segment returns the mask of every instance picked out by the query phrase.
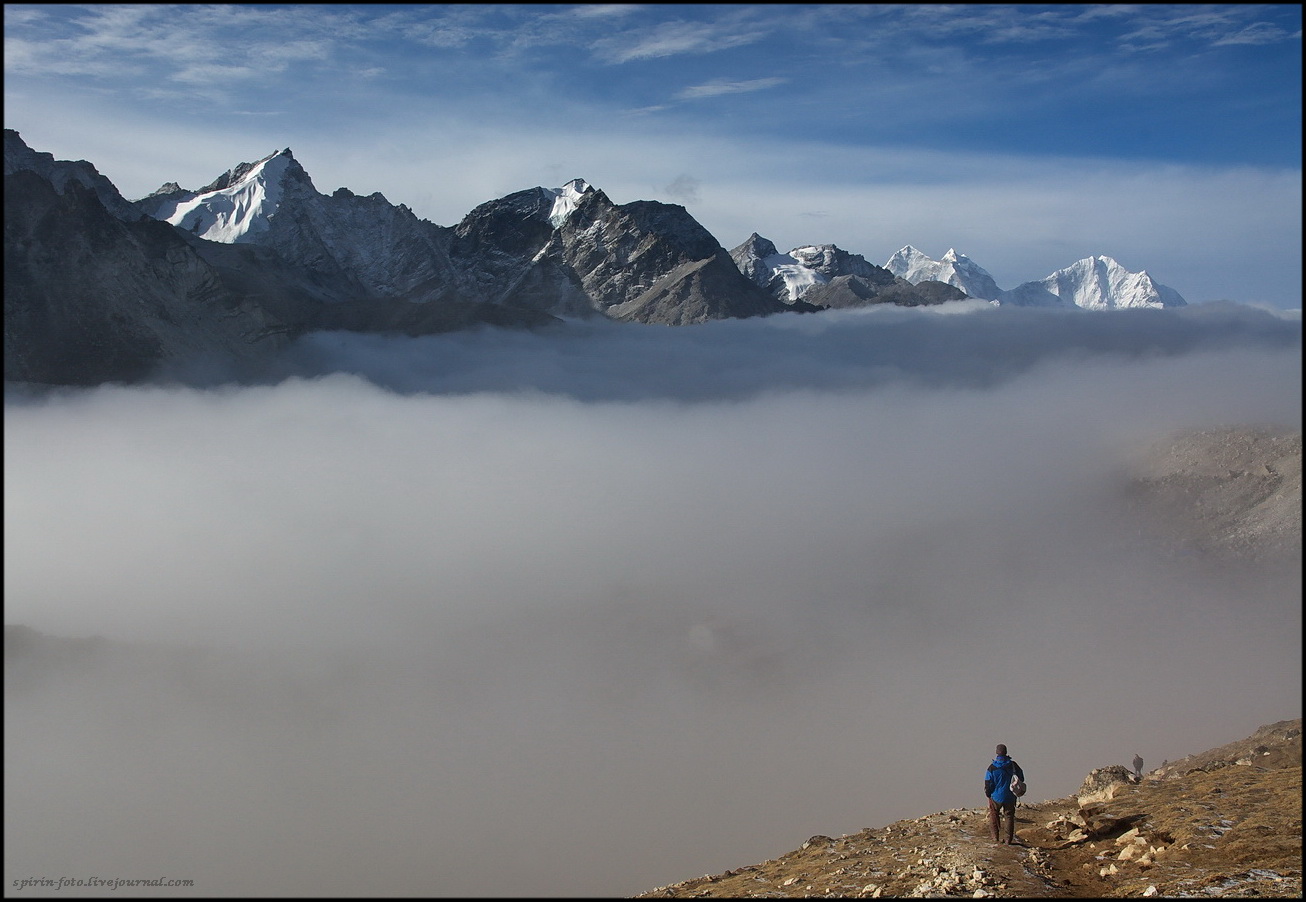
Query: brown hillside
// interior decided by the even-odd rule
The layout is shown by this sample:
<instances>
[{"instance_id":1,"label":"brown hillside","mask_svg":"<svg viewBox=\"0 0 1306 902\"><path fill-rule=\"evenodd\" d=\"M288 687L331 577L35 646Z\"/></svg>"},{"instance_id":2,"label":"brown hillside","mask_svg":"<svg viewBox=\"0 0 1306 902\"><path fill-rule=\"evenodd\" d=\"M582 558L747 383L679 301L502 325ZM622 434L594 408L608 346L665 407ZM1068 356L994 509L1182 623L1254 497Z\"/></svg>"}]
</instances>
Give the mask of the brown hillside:
<instances>
[{"instance_id":1,"label":"brown hillside","mask_svg":"<svg viewBox=\"0 0 1306 902\"><path fill-rule=\"evenodd\" d=\"M1255 897L1302 896L1302 720L1268 724L1246 739L1157 768L1139 782L1115 776L1113 768L1093 772L1078 795L1018 807L1016 845L1004 846L989 841L984 808L958 808L836 838L816 835L790 853L762 863L654 889L636 898L849 896L858 897L1021 897L1088 898L1136 896Z\"/></svg>"},{"instance_id":2,"label":"brown hillside","mask_svg":"<svg viewBox=\"0 0 1306 902\"><path fill-rule=\"evenodd\" d=\"M1156 537L1175 549L1227 560L1263 561L1301 559L1302 439L1300 429L1239 427L1193 431L1168 435L1133 454L1129 476L1129 491L1135 512L1154 528Z\"/></svg>"}]
</instances>

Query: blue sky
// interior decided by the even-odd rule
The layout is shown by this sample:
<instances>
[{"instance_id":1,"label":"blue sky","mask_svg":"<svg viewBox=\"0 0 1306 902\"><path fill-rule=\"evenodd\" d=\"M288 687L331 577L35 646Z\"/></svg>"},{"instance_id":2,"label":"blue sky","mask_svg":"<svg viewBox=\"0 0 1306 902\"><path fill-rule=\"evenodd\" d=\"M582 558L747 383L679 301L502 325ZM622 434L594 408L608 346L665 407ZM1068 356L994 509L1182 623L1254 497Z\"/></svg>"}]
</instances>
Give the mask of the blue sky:
<instances>
[{"instance_id":1,"label":"blue sky","mask_svg":"<svg viewBox=\"0 0 1306 902\"><path fill-rule=\"evenodd\" d=\"M453 225L476 204L524 188L584 177L619 204L644 198L682 204L729 249L757 230L784 250L806 243L834 243L879 264L907 243L938 259L950 246L969 255L1007 289L1093 254L1106 254L1175 288L1191 302L1225 298L1280 307L1301 307L1301 7L1297 5L920 6L718 5L359 5L305 6L6 5L5 10L5 125L57 159L88 159L133 199L170 180L197 189L231 167L289 146L325 194L343 185L362 195L376 191L441 225Z\"/></svg>"}]
</instances>

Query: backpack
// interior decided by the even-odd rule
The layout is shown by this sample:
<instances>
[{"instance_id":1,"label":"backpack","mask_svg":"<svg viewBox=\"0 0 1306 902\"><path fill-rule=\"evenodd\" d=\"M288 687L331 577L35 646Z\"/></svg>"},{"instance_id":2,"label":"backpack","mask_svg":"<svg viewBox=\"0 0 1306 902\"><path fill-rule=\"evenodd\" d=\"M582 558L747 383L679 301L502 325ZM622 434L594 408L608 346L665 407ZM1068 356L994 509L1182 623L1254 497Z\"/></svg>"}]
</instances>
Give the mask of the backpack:
<instances>
[{"instance_id":1,"label":"backpack","mask_svg":"<svg viewBox=\"0 0 1306 902\"><path fill-rule=\"evenodd\" d=\"M1020 797L1026 793L1027 789L1026 785L1017 775L1013 774L1011 779L1009 788L1015 796Z\"/></svg>"}]
</instances>

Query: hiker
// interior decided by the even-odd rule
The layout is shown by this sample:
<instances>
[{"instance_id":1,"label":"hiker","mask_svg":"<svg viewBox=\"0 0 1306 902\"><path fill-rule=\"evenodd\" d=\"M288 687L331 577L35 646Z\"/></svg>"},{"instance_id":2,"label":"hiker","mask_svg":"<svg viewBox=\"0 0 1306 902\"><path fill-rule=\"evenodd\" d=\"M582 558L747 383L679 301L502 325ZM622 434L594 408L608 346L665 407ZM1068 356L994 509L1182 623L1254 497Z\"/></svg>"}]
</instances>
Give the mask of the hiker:
<instances>
[{"instance_id":1,"label":"hiker","mask_svg":"<svg viewBox=\"0 0 1306 902\"><path fill-rule=\"evenodd\" d=\"M1142 767L1144 762L1140 755L1136 753L1132 762L1135 777L1141 781L1142 776Z\"/></svg>"},{"instance_id":2,"label":"hiker","mask_svg":"<svg viewBox=\"0 0 1306 902\"><path fill-rule=\"evenodd\" d=\"M1012 788L1013 776L1023 784L1024 776L1021 766L1008 756L1005 744L997 744L996 756L986 770L984 788L985 794L988 799L988 819L992 841L996 843L1014 844L1014 826L1017 795ZM1005 817L1005 836L1000 839L1000 828L1003 814Z\"/></svg>"}]
</instances>

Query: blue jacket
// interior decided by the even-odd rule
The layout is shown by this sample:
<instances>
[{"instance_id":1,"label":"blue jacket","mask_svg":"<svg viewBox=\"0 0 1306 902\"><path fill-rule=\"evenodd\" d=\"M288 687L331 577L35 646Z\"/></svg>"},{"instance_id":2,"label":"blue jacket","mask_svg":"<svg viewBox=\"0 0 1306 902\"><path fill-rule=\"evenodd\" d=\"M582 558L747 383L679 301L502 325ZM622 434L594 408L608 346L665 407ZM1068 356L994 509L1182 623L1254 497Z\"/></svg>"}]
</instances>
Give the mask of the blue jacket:
<instances>
[{"instance_id":1,"label":"blue jacket","mask_svg":"<svg viewBox=\"0 0 1306 902\"><path fill-rule=\"evenodd\" d=\"M986 796L1001 804L1015 803L1017 797L1010 790L1010 784L1013 773L1023 782L1025 778L1021 768L1011 757L1001 755L994 758L986 770L984 787Z\"/></svg>"}]
</instances>

